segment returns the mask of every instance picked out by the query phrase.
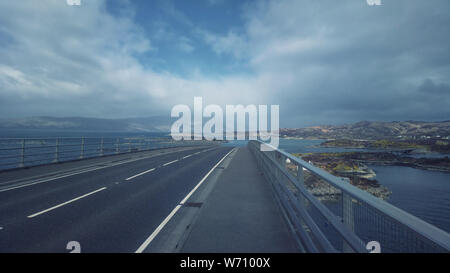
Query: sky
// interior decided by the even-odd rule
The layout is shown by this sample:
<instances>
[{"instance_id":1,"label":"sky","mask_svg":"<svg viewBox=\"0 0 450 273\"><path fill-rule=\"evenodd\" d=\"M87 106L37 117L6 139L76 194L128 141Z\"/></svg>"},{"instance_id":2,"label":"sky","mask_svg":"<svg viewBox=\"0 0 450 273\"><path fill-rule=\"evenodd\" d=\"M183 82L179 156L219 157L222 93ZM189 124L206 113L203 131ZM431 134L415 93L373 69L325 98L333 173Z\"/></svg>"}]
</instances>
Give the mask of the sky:
<instances>
[{"instance_id":1,"label":"sky","mask_svg":"<svg viewBox=\"0 0 450 273\"><path fill-rule=\"evenodd\" d=\"M236 0L81 0L81 5L68 5L66 0L24 0L18 1L0 0L0 118L17 118L34 116L118 118L155 116L168 116L173 106L181 104L193 105L194 96L202 97L204 105L215 104L223 106L227 104L280 105L280 127L300 127L324 124L340 124L368 120L380 121L411 120L436 121L450 119L450 0L382 0L380 6L371 6L364 0L309 0L264 0L254 1Z\"/></svg>"}]
</instances>

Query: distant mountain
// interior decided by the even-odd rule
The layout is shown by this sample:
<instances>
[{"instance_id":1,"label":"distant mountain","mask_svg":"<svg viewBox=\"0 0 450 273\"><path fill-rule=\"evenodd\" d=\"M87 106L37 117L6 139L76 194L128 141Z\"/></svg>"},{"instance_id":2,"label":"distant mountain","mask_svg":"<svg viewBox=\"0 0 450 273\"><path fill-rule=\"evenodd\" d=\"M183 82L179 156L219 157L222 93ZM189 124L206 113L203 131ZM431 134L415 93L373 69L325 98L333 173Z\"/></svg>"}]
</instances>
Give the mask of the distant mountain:
<instances>
[{"instance_id":1,"label":"distant mountain","mask_svg":"<svg viewBox=\"0 0 450 273\"><path fill-rule=\"evenodd\" d=\"M377 139L396 138L407 139L430 138L450 138L450 121L434 122L412 121L375 122L369 121L362 121L354 124L336 125L326 125L301 128L288 128L280 129L280 135L286 137L316 138L329 139L341 139L345 138L352 139Z\"/></svg>"},{"instance_id":2,"label":"distant mountain","mask_svg":"<svg viewBox=\"0 0 450 273\"><path fill-rule=\"evenodd\" d=\"M412 121L375 122L369 121L362 121L354 124L334 125L325 125L300 128L286 128L280 129L280 136L285 137L313 138L330 139L373 139L400 138L405 139L430 138L445 138L450 139L450 121L434 122ZM129 132L169 132L173 120L168 116L159 116L136 118L111 119L76 117L37 117L6 119L0 119L0 130L9 129L34 129L45 130L92 131Z\"/></svg>"},{"instance_id":3,"label":"distant mountain","mask_svg":"<svg viewBox=\"0 0 450 273\"><path fill-rule=\"evenodd\" d=\"M86 131L100 131L123 132L170 132L171 120L169 116L155 116L153 117L136 118L114 119L88 118L80 117L34 117L26 118L4 119L0 119L0 129L37 129L44 130L48 129L55 130Z\"/></svg>"}]
</instances>

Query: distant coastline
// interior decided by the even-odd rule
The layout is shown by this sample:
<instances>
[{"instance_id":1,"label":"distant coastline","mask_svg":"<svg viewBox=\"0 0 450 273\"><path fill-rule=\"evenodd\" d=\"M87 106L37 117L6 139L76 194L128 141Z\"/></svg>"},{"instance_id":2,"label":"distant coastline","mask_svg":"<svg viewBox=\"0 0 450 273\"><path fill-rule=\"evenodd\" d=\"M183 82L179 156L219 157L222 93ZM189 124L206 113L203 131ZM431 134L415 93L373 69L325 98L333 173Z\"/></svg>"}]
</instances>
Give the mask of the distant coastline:
<instances>
[{"instance_id":1,"label":"distant coastline","mask_svg":"<svg viewBox=\"0 0 450 273\"><path fill-rule=\"evenodd\" d=\"M450 173L450 160L448 156L450 152L450 122L420 122L411 121L407 122L361 122L353 124L338 126L321 126L293 129L280 129L281 138L287 140L306 140L321 141L313 145L313 150L319 151L293 154L337 176L348 178L351 184L379 198L387 200L392 193L391 190L377 181L377 173L369 167L378 165L387 166L402 166L431 171ZM339 199L339 192L325 183L318 180L312 175L306 175L305 180L305 186L318 198L331 201Z\"/></svg>"},{"instance_id":2,"label":"distant coastline","mask_svg":"<svg viewBox=\"0 0 450 273\"><path fill-rule=\"evenodd\" d=\"M340 125L325 125L300 128L280 128L280 136L284 138L313 139L335 140L340 139L363 140L378 140L382 139L397 140L424 140L431 139L450 140L450 121L438 121L434 122L416 121L394 121L390 122L372 121L363 121L355 123Z\"/></svg>"}]
</instances>

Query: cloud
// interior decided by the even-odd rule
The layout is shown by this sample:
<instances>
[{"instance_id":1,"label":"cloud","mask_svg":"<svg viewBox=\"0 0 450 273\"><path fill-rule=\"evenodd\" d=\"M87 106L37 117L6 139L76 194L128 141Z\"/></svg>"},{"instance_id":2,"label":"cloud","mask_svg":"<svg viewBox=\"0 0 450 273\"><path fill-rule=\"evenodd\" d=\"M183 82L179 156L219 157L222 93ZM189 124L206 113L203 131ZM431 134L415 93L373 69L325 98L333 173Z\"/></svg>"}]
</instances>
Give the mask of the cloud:
<instances>
[{"instance_id":1,"label":"cloud","mask_svg":"<svg viewBox=\"0 0 450 273\"><path fill-rule=\"evenodd\" d=\"M0 65L0 77L2 77L2 81L9 86L20 85L26 85L31 86L31 83L27 80L22 72L11 67Z\"/></svg>"},{"instance_id":2,"label":"cloud","mask_svg":"<svg viewBox=\"0 0 450 273\"><path fill-rule=\"evenodd\" d=\"M149 114L161 111L161 104L155 101L172 96L171 85L181 80L167 75L161 75L144 68L137 57L154 49L150 40L146 37L142 28L134 23L130 12L124 17L114 17L106 11L105 1L85 1L80 7L68 6L62 1L24 1L20 2L2 1L0 5L0 17L1 33L11 38L0 50L0 77L1 115L8 115L87 115L108 117L113 116Z\"/></svg>"},{"instance_id":3,"label":"cloud","mask_svg":"<svg viewBox=\"0 0 450 273\"><path fill-rule=\"evenodd\" d=\"M178 46L182 52L191 53L195 48L192 44L192 40L184 36L180 36L178 40Z\"/></svg>"},{"instance_id":4,"label":"cloud","mask_svg":"<svg viewBox=\"0 0 450 273\"><path fill-rule=\"evenodd\" d=\"M448 35L450 20L448 12L448 1L435 1L431 4L420 1L384 1L381 7L369 6L363 1L264 1L247 7L245 14L246 22L240 42L228 42L233 37L230 33L210 39L213 50L219 54L227 54L234 57L246 56L254 72L266 80L266 101L279 103L284 123L290 126L323 123L336 123L369 119L397 120L402 119L447 119L450 114L450 93L444 91L450 85L450 39ZM439 93L439 97L430 94L424 97L423 90L428 78L433 79L434 87L429 84L426 89L435 94Z\"/></svg>"},{"instance_id":5,"label":"cloud","mask_svg":"<svg viewBox=\"0 0 450 273\"><path fill-rule=\"evenodd\" d=\"M244 58L245 56L247 44L244 38L230 30L225 36L218 35L207 31L203 29L198 29L197 32L203 39L207 44L211 46L211 47L215 53L220 55L225 54L229 54L238 59Z\"/></svg>"},{"instance_id":6,"label":"cloud","mask_svg":"<svg viewBox=\"0 0 450 273\"><path fill-rule=\"evenodd\" d=\"M65 116L123 117L169 114L172 106L179 103L192 104L194 96L204 96L204 104L280 104L281 126L297 127L322 123L341 123L361 120L446 119L450 116L450 49L448 0L437 0L432 3L421 1L384 1L382 6L368 6L365 1L298 1L290 0L262 1L243 3L240 9L243 23L238 26L230 22L227 30L221 33L196 24L196 18L188 16L171 2L164 1L157 18L147 17L150 23L144 27L138 24L135 17L137 8L129 1L121 1L121 11L114 15L108 10L106 0L83 1L81 6L67 6L64 1L0 1L0 116L56 115ZM163 69L153 70L159 62L171 62L159 53L171 46L183 54L200 61L193 64L191 75L180 76ZM201 72L226 65L240 66L240 73L212 76ZM210 5L210 8L226 8L227 1ZM201 63L206 63L200 70L196 67ZM209 57L207 50L216 57Z\"/></svg>"}]
</instances>

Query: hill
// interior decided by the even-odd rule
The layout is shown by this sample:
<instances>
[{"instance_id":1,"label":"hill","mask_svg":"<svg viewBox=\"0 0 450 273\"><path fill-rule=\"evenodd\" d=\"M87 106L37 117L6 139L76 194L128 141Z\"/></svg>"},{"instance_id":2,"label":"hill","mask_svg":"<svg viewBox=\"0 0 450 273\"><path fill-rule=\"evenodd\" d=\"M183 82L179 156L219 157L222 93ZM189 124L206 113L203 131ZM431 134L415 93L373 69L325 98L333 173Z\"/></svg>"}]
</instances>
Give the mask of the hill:
<instances>
[{"instance_id":1,"label":"hill","mask_svg":"<svg viewBox=\"0 0 450 273\"><path fill-rule=\"evenodd\" d=\"M450 121L435 122L413 121L374 122L372 121L362 121L354 124L334 125L326 125L301 128L288 128L280 129L280 136L285 137L310 138L329 139L363 139L367 140L386 139L416 139L439 138L443 138L450 139Z\"/></svg>"},{"instance_id":2,"label":"hill","mask_svg":"<svg viewBox=\"0 0 450 273\"><path fill-rule=\"evenodd\" d=\"M170 117L158 116L152 117L136 118L114 119L88 118L82 117L34 117L26 118L4 119L0 119L0 129L32 129L47 130L45 129L56 130L85 131L100 131L123 132L166 132L170 131L171 120Z\"/></svg>"}]
</instances>

